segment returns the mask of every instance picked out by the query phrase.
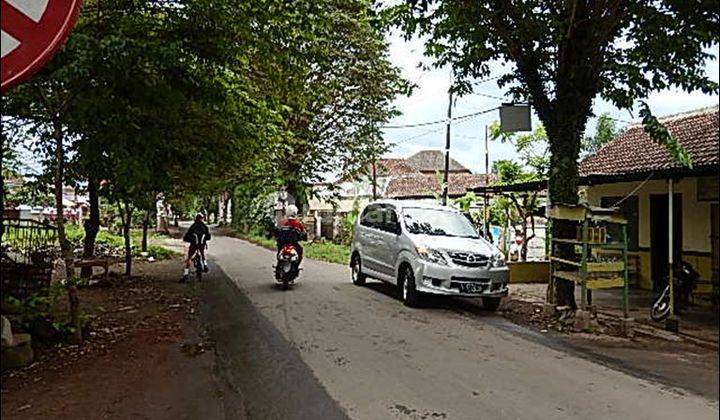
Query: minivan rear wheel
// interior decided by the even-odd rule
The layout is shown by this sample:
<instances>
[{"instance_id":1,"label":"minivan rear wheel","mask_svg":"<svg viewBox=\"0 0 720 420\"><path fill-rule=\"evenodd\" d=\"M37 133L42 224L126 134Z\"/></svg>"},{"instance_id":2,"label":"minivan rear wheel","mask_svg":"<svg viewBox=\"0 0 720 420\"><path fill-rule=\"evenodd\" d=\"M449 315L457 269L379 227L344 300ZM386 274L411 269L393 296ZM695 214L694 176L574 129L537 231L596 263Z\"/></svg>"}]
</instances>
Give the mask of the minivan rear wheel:
<instances>
[{"instance_id":1,"label":"minivan rear wheel","mask_svg":"<svg viewBox=\"0 0 720 420\"><path fill-rule=\"evenodd\" d=\"M401 284L400 284L403 302L405 306L412 307L418 307L420 303L420 293L416 290L416 286L413 272L409 266L403 266L401 273Z\"/></svg>"},{"instance_id":2,"label":"minivan rear wheel","mask_svg":"<svg viewBox=\"0 0 720 420\"><path fill-rule=\"evenodd\" d=\"M362 286L365 284L367 276L362 273L361 261L359 255L355 254L353 257L351 264L351 272L353 285L354 284L358 286Z\"/></svg>"}]
</instances>

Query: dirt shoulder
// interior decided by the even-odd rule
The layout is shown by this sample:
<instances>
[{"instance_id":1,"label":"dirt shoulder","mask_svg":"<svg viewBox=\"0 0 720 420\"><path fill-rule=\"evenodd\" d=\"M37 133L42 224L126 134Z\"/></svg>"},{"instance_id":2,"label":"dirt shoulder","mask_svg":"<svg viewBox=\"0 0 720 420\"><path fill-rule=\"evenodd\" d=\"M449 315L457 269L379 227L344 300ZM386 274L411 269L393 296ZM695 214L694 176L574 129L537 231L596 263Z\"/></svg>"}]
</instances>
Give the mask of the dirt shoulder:
<instances>
[{"instance_id":1,"label":"dirt shoulder","mask_svg":"<svg viewBox=\"0 0 720 420\"><path fill-rule=\"evenodd\" d=\"M524 328L514 331L521 332L529 338L558 350L562 350L638 377L654 381L681 390L687 391L715 401L720 398L720 364L717 349L682 337L640 325L634 336L630 338L624 336L617 317L598 316L598 323L593 332L577 332L572 325L572 319L567 320L543 314L542 303L531 297L516 292L511 294L511 298L503 307L501 313L505 318Z\"/></svg>"},{"instance_id":2,"label":"dirt shoulder","mask_svg":"<svg viewBox=\"0 0 720 420\"><path fill-rule=\"evenodd\" d=\"M81 346L59 346L42 351L31 366L24 369L2 373L2 418L42 419L63 418L221 418L225 409L222 389L213 376L214 357L211 346L206 340L198 319L198 286L193 283L187 285L177 284L179 259L163 262L137 264L134 277L130 278L116 277L114 285L80 290L81 307L90 317L92 326L89 339Z\"/></svg>"}]
</instances>

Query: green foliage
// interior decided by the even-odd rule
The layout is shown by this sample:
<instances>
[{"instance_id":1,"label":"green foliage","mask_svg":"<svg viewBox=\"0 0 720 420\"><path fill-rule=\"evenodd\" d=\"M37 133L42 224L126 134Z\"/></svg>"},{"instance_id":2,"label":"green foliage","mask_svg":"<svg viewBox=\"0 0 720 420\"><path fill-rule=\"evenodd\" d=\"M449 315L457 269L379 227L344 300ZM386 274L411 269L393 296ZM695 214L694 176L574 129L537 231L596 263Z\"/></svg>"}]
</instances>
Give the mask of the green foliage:
<instances>
[{"instance_id":1,"label":"green foliage","mask_svg":"<svg viewBox=\"0 0 720 420\"><path fill-rule=\"evenodd\" d=\"M352 210L345 215L340 220L340 226L339 233L334 240L336 243L347 246L350 245L354 234L354 230L359 216L359 201L356 199L353 203Z\"/></svg>"},{"instance_id":2,"label":"green foliage","mask_svg":"<svg viewBox=\"0 0 720 420\"><path fill-rule=\"evenodd\" d=\"M53 329L63 336L68 336L74 333L75 329L71 322L63 301L63 297L66 293L65 287L58 283L54 283L46 291L38 293L21 301L9 295L5 300L6 304L12 309L14 323L20 327L23 331L31 331L35 323L41 320L46 321L51 323Z\"/></svg>"},{"instance_id":3,"label":"green foliage","mask_svg":"<svg viewBox=\"0 0 720 420\"><path fill-rule=\"evenodd\" d=\"M350 246L339 244L335 244L331 242L322 241L320 242L315 242L304 245L304 256L308 258L339 264L348 264L350 255Z\"/></svg>"},{"instance_id":4,"label":"green foliage","mask_svg":"<svg viewBox=\"0 0 720 420\"><path fill-rule=\"evenodd\" d=\"M455 76L454 90L461 94L473 92L475 80L491 77L491 63L505 64L497 82L515 101L530 101L549 134L551 154L550 193L554 202L577 202L577 160L586 123L592 112L593 101L599 97L621 109L631 110L637 101L644 101L654 92L672 88L688 92L699 91L709 94L718 94L718 85L705 72L706 61L713 56L706 50L720 42L720 34L717 30L720 19L717 2L652 1L636 0L613 2L576 1L572 2L510 1L483 0L479 1L411 0L385 10L386 16L402 28L408 37L420 34L425 40L425 51L437 67L449 66ZM655 123L646 106L641 102L644 123L653 139L664 145L679 163L689 164L680 146Z\"/></svg>"},{"instance_id":5,"label":"green foliage","mask_svg":"<svg viewBox=\"0 0 720 420\"><path fill-rule=\"evenodd\" d=\"M673 159L681 164L692 168L692 160L689 154L671 134L667 128L661 124L655 116L651 112L647 103L641 101L640 115L643 120L644 130L657 142L665 146Z\"/></svg>"},{"instance_id":6,"label":"green foliage","mask_svg":"<svg viewBox=\"0 0 720 420\"><path fill-rule=\"evenodd\" d=\"M590 155L597 153L602 147L614 139L618 134L618 129L615 120L611 118L609 114L603 113L598 118L595 134L592 136L587 136L583 138L582 148L584 153Z\"/></svg>"},{"instance_id":7,"label":"green foliage","mask_svg":"<svg viewBox=\"0 0 720 420\"><path fill-rule=\"evenodd\" d=\"M337 244L326 241L315 241L313 242L303 243L304 257L339 264L346 264L349 262L350 250L350 246L343 244ZM251 242L269 249L276 250L276 242L274 238L269 238L261 233L257 232L252 232L248 234L239 232L238 236Z\"/></svg>"},{"instance_id":8,"label":"green foliage","mask_svg":"<svg viewBox=\"0 0 720 420\"><path fill-rule=\"evenodd\" d=\"M473 203L477 202L477 195L473 192L468 192L462 197L455 199L454 202L459 208L462 213L468 213Z\"/></svg>"},{"instance_id":9,"label":"green foliage","mask_svg":"<svg viewBox=\"0 0 720 420\"><path fill-rule=\"evenodd\" d=\"M123 237L108 230L103 229L98 232L96 239L96 245L110 248L120 252L124 247L124 241ZM71 224L66 225L66 235L73 247L78 248L82 246L85 232L79 225ZM148 244L148 256L151 256L157 260L163 260L172 258L181 254L170 249L154 244ZM140 244L142 232L134 229L131 233L131 241L132 255L140 258L141 254ZM148 232L148 237L150 241L158 236L155 232Z\"/></svg>"}]
</instances>

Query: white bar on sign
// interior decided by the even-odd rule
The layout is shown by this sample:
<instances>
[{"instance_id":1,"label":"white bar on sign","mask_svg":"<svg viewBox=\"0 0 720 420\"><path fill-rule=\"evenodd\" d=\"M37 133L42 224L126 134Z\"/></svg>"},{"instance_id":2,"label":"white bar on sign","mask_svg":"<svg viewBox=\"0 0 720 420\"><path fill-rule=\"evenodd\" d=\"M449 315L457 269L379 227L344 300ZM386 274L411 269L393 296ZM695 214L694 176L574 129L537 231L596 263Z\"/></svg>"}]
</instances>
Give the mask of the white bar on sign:
<instances>
[{"instance_id":1,"label":"white bar on sign","mask_svg":"<svg viewBox=\"0 0 720 420\"><path fill-rule=\"evenodd\" d=\"M42 17L46 10L49 0L4 0L10 5L34 21L34 22L39 23Z\"/></svg>"}]
</instances>

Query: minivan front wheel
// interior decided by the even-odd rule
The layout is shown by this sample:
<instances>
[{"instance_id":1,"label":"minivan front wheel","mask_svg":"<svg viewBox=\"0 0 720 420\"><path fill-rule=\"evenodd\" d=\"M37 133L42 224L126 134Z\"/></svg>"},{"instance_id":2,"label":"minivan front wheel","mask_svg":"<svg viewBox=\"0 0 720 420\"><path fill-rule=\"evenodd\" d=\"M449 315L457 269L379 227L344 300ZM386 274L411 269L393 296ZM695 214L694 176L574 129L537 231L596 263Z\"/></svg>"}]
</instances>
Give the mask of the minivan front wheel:
<instances>
[{"instance_id":1,"label":"minivan front wheel","mask_svg":"<svg viewBox=\"0 0 720 420\"><path fill-rule=\"evenodd\" d=\"M412 269L408 266L404 266L402 269L400 278L401 282L402 299L405 306L412 307L418 307L420 302L420 295L416 288L414 276Z\"/></svg>"},{"instance_id":2,"label":"minivan front wheel","mask_svg":"<svg viewBox=\"0 0 720 420\"><path fill-rule=\"evenodd\" d=\"M500 297L483 297L482 300L482 304L483 308L487 311L494 312L499 308L502 298Z\"/></svg>"},{"instance_id":3,"label":"minivan front wheel","mask_svg":"<svg viewBox=\"0 0 720 420\"><path fill-rule=\"evenodd\" d=\"M351 269L352 281L354 285L360 286L364 285L366 281L366 275L363 274L361 268L361 261L359 255L355 254L353 257L351 265Z\"/></svg>"}]
</instances>

